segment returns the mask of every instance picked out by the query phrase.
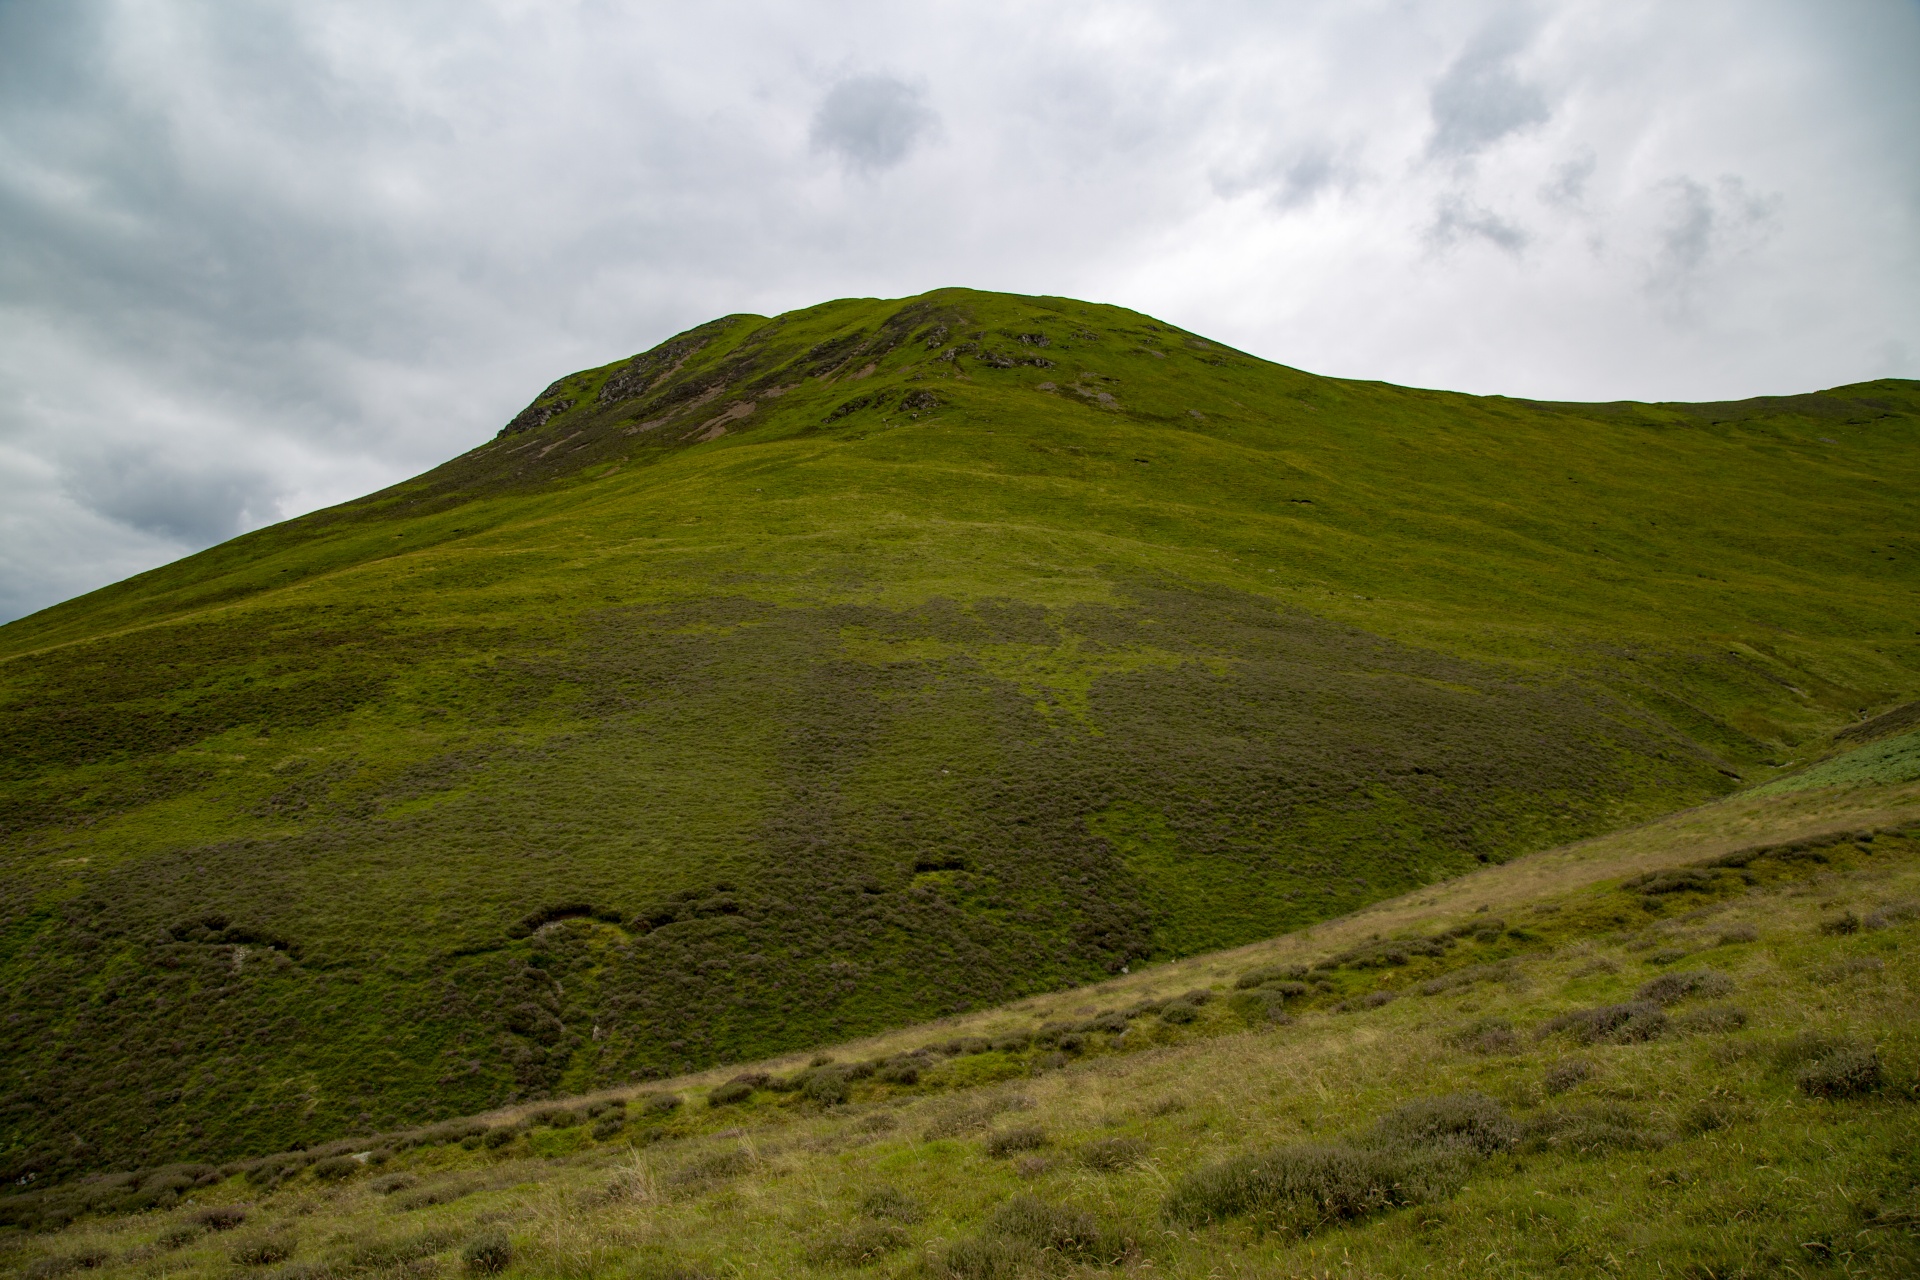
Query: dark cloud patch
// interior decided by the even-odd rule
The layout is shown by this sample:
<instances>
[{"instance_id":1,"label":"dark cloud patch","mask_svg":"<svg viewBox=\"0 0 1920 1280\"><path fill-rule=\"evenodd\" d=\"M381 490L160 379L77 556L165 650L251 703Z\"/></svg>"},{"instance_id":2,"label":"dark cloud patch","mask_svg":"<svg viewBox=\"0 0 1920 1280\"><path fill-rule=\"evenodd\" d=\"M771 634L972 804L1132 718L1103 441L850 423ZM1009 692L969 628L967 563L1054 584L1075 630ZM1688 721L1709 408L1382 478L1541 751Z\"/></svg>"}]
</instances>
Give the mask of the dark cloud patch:
<instances>
[{"instance_id":1,"label":"dark cloud patch","mask_svg":"<svg viewBox=\"0 0 1920 1280\"><path fill-rule=\"evenodd\" d=\"M1540 192L1541 199L1548 204L1564 208L1576 208L1583 204L1597 167L1597 158L1590 152L1556 165L1550 181L1542 185Z\"/></svg>"},{"instance_id":2,"label":"dark cloud patch","mask_svg":"<svg viewBox=\"0 0 1920 1280\"><path fill-rule=\"evenodd\" d=\"M1326 193L1351 189L1359 178L1352 167L1333 147L1322 144L1311 144L1286 150L1279 156L1240 173L1214 175L1212 186L1222 196L1233 198L1257 191L1263 194L1271 207L1283 212L1304 208Z\"/></svg>"},{"instance_id":3,"label":"dark cloud patch","mask_svg":"<svg viewBox=\"0 0 1920 1280\"><path fill-rule=\"evenodd\" d=\"M91 459L69 470L67 492L84 507L105 518L157 537L192 546L214 544L278 517L279 486L264 472L222 464L181 464L152 447L134 447Z\"/></svg>"},{"instance_id":4,"label":"dark cloud patch","mask_svg":"<svg viewBox=\"0 0 1920 1280\"><path fill-rule=\"evenodd\" d=\"M1547 121L1551 114L1545 93L1537 86L1518 77L1512 61L1524 48L1528 31L1519 21L1508 17L1488 24L1434 84L1429 99L1433 130L1429 144L1430 155L1446 159L1467 159L1510 135Z\"/></svg>"},{"instance_id":5,"label":"dark cloud patch","mask_svg":"<svg viewBox=\"0 0 1920 1280\"><path fill-rule=\"evenodd\" d=\"M1765 240L1778 207L1777 199L1756 194L1739 177L1727 176L1710 186L1690 177L1679 177L1662 184L1665 208L1658 230L1649 287L1655 293L1684 300L1702 273L1721 259L1750 252Z\"/></svg>"},{"instance_id":6,"label":"dark cloud patch","mask_svg":"<svg viewBox=\"0 0 1920 1280\"><path fill-rule=\"evenodd\" d=\"M1531 237L1523 227L1459 196L1450 196L1441 202L1428 231L1428 239L1435 247L1445 249L1476 240L1489 244L1510 254L1518 255L1528 246Z\"/></svg>"},{"instance_id":7,"label":"dark cloud patch","mask_svg":"<svg viewBox=\"0 0 1920 1280\"><path fill-rule=\"evenodd\" d=\"M857 168L869 171L887 170L903 162L913 148L935 128L938 116L925 105L921 91L893 77L874 75L841 80L827 92L813 116L811 138L814 149L836 154Z\"/></svg>"}]
</instances>

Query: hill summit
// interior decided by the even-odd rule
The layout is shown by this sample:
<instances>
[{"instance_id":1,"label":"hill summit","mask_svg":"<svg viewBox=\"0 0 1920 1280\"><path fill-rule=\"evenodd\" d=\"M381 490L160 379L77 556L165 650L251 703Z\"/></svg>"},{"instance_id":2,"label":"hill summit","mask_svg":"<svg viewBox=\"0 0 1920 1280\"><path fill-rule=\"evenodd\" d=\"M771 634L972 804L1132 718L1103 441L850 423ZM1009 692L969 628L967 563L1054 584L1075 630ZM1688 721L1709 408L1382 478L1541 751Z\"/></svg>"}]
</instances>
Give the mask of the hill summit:
<instances>
[{"instance_id":1,"label":"hill summit","mask_svg":"<svg viewBox=\"0 0 1920 1280\"><path fill-rule=\"evenodd\" d=\"M1831 732L1920 691L1911 500L1920 467L1920 386L1902 380L1717 405L1554 405L1313 377L1119 308L949 289L905 301L843 300L777 317L727 316L618 363L560 378L485 445L392 490L255 533L0 629L1 1176L14 1180L271 1150L786 1052L1266 937L1459 872L1694 804L1801 764Z\"/></svg>"}]
</instances>

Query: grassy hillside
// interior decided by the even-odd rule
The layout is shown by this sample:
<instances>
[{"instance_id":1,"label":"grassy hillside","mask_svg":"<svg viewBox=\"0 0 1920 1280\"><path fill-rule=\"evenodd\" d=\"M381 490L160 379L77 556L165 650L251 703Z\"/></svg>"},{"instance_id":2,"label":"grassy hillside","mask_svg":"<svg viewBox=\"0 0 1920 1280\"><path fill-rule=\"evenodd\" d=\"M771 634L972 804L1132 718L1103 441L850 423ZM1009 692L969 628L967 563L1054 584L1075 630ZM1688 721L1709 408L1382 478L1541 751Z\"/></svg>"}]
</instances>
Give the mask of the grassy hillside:
<instances>
[{"instance_id":1,"label":"grassy hillside","mask_svg":"<svg viewBox=\"0 0 1920 1280\"><path fill-rule=\"evenodd\" d=\"M1920 470L1920 386L1896 381L1730 405L1542 405L1311 377L1112 307L952 290L904 302L845 300L770 320L730 316L630 360L561 379L491 443L396 489L248 536L0 629L0 1173L10 1180L277 1148L762 1056L983 1006L1281 932L1473 867L1637 821L1804 765L1832 731L1920 692L1912 505Z\"/></svg>"},{"instance_id":2,"label":"grassy hillside","mask_svg":"<svg viewBox=\"0 0 1920 1280\"><path fill-rule=\"evenodd\" d=\"M0 1237L0 1264L43 1279L71 1272L286 1280L385 1275L631 1276L641 1280L848 1274L978 1280L1047 1275L1306 1275L1911 1276L1920 1261L1920 782L1735 797L1632 830L1489 868L1288 936L809 1055L226 1165L184 1165L92 1180L2 1202L26 1231Z\"/></svg>"}]
</instances>

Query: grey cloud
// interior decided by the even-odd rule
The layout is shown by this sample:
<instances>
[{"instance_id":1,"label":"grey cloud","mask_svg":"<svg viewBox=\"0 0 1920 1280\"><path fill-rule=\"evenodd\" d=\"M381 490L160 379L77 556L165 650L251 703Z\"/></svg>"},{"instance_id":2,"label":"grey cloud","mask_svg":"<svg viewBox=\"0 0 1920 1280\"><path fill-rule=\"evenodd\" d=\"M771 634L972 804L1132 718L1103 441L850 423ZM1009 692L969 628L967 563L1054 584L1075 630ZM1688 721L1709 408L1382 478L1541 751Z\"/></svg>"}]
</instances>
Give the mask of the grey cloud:
<instances>
[{"instance_id":1,"label":"grey cloud","mask_svg":"<svg viewBox=\"0 0 1920 1280\"><path fill-rule=\"evenodd\" d=\"M1662 277L1671 280L1691 274L1703 266L1712 247L1716 219L1714 205L1709 192L1703 185L1690 179L1675 179L1671 185L1670 217L1661 231L1659 259Z\"/></svg>"},{"instance_id":2,"label":"grey cloud","mask_svg":"<svg viewBox=\"0 0 1920 1280\"><path fill-rule=\"evenodd\" d=\"M1665 209L1658 231L1649 288L1657 293L1684 297L1695 280L1719 258L1756 249L1763 242L1778 207L1777 199L1753 194L1739 177L1727 176L1711 187L1690 177L1675 178L1662 185Z\"/></svg>"},{"instance_id":3,"label":"grey cloud","mask_svg":"<svg viewBox=\"0 0 1920 1280\"><path fill-rule=\"evenodd\" d=\"M1433 127L1428 153L1439 158L1469 158L1512 134L1547 121L1551 114L1544 91L1518 77L1512 65L1513 57L1523 49L1527 31L1516 19L1506 18L1488 24L1456 59L1434 85L1428 97Z\"/></svg>"},{"instance_id":4,"label":"grey cloud","mask_svg":"<svg viewBox=\"0 0 1920 1280\"><path fill-rule=\"evenodd\" d=\"M1430 243L1439 248L1450 248L1467 241L1481 240L1510 254L1519 255L1532 239L1523 227L1459 196L1450 196L1441 202L1427 233Z\"/></svg>"},{"instance_id":5,"label":"grey cloud","mask_svg":"<svg viewBox=\"0 0 1920 1280\"><path fill-rule=\"evenodd\" d=\"M257 470L224 464L182 465L150 447L124 449L71 468L65 485L70 495L87 510L151 535L190 546L202 546L221 541L276 518L280 490L271 477Z\"/></svg>"},{"instance_id":6,"label":"grey cloud","mask_svg":"<svg viewBox=\"0 0 1920 1280\"><path fill-rule=\"evenodd\" d=\"M872 75L845 79L834 85L823 98L812 120L811 138L814 149L836 153L858 168L875 171L896 167L937 124L937 115L924 105L922 92L893 77Z\"/></svg>"},{"instance_id":7,"label":"grey cloud","mask_svg":"<svg viewBox=\"0 0 1920 1280\"><path fill-rule=\"evenodd\" d=\"M1353 166L1329 145L1308 145L1287 150L1278 157L1240 172L1216 173L1212 179L1213 189L1224 197L1233 198L1255 191L1262 192L1272 207L1283 212L1304 208L1324 194L1339 190L1350 190L1360 178Z\"/></svg>"},{"instance_id":8,"label":"grey cloud","mask_svg":"<svg viewBox=\"0 0 1920 1280\"><path fill-rule=\"evenodd\" d=\"M1545 203L1562 208L1577 208L1584 202L1588 188L1597 168L1597 158L1590 152L1556 165L1551 180L1540 188L1540 197Z\"/></svg>"}]
</instances>

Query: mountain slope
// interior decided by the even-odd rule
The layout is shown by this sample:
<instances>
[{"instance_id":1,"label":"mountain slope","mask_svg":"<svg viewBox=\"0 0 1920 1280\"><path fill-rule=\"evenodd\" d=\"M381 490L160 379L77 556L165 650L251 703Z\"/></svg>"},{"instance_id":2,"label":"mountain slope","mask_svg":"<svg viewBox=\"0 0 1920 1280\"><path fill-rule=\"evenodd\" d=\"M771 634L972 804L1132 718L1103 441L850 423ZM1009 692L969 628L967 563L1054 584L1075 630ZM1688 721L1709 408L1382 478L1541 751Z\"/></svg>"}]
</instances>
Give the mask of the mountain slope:
<instances>
[{"instance_id":1,"label":"mountain slope","mask_svg":"<svg viewBox=\"0 0 1920 1280\"><path fill-rule=\"evenodd\" d=\"M1912 529L1920 387L1896 381L1724 406L1542 405L1324 379L1266 363L1114 307L948 290L905 302L842 301L772 319L729 316L633 359L561 379L492 442L412 482L239 540L0 629L0 975L7 980L0 1172L12 1176L240 1153L767 1054L1082 981L1133 964L1258 939L1449 874L1703 800L1797 762L1831 730L1920 691Z\"/></svg>"},{"instance_id":2,"label":"mountain slope","mask_svg":"<svg viewBox=\"0 0 1920 1280\"><path fill-rule=\"evenodd\" d=\"M865 1274L971 1279L1126 1271L1157 1274L1909 1276L1920 1261L1915 942L1920 924L1920 781L1735 796L1628 831L1490 867L1290 936L781 1061L229 1163L138 1170L0 1198L0 1218L37 1234L0 1234L0 1264L44 1277L84 1267L104 1275L222 1276L279 1256L282 1277L415 1274L466 1261L469 1271L697 1280L707 1276Z\"/></svg>"}]
</instances>

